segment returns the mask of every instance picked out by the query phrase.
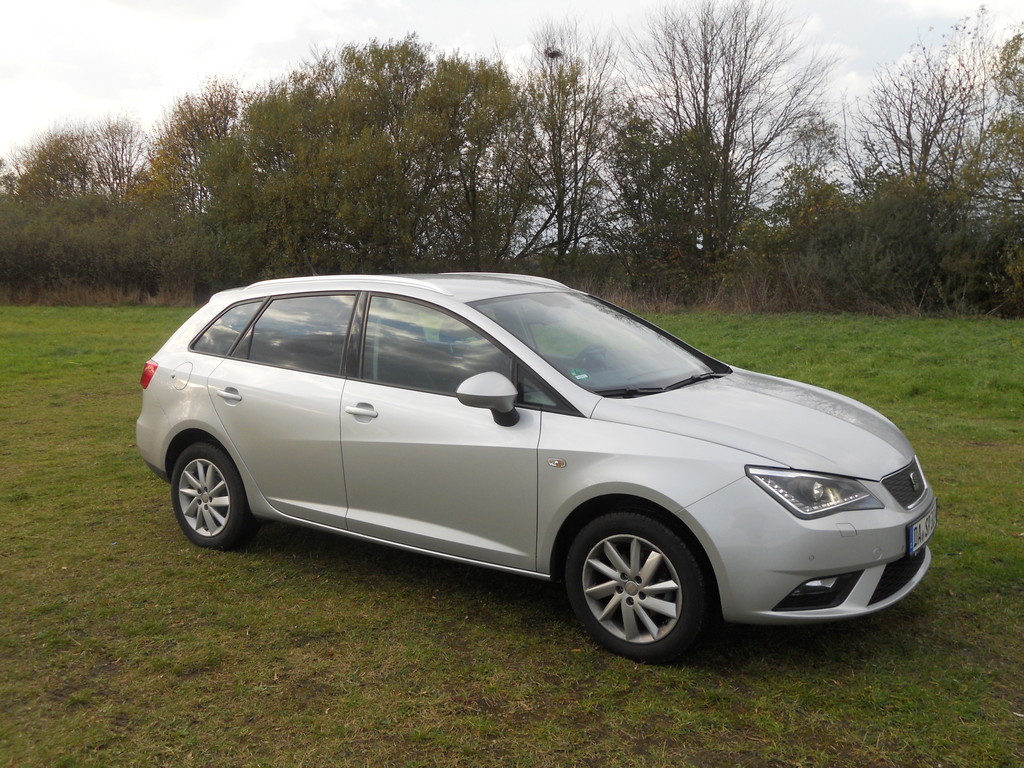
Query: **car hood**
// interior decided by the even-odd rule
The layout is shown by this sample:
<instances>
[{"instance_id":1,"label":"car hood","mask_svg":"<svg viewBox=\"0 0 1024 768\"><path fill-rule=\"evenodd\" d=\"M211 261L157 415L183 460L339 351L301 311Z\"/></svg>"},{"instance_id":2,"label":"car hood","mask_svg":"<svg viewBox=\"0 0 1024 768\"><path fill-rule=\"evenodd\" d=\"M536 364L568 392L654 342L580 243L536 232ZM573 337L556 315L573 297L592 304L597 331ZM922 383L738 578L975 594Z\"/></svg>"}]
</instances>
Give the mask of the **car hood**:
<instances>
[{"instance_id":1,"label":"car hood","mask_svg":"<svg viewBox=\"0 0 1024 768\"><path fill-rule=\"evenodd\" d=\"M736 369L730 375L703 381L677 390L631 399L603 398L596 407L591 418L670 432L726 446L756 455L771 465L878 480L912 461L913 449L901 431L881 414L854 400L815 386Z\"/></svg>"}]
</instances>

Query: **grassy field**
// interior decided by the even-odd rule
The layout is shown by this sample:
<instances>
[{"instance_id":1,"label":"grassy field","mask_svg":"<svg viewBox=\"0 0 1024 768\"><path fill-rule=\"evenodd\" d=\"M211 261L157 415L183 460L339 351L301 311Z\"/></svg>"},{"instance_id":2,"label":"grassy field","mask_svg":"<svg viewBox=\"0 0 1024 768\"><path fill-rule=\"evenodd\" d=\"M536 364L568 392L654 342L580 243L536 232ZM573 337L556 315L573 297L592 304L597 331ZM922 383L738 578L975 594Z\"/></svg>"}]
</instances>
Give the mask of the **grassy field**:
<instances>
[{"instance_id":1,"label":"grassy field","mask_svg":"<svg viewBox=\"0 0 1024 768\"><path fill-rule=\"evenodd\" d=\"M241 553L212 553L189 546L174 524L167 487L145 470L133 446L141 366L189 311L175 308L0 308L0 768L30 766L803 766L1017 767L1024 763L1024 423L1024 322L801 316L680 315L654 318L705 350L733 364L809 381L860 398L894 418L913 440L941 502L932 573L899 607L856 623L800 628L723 627L672 667L644 667L600 651L584 639L558 586L457 565L273 524Z\"/></svg>"}]
</instances>

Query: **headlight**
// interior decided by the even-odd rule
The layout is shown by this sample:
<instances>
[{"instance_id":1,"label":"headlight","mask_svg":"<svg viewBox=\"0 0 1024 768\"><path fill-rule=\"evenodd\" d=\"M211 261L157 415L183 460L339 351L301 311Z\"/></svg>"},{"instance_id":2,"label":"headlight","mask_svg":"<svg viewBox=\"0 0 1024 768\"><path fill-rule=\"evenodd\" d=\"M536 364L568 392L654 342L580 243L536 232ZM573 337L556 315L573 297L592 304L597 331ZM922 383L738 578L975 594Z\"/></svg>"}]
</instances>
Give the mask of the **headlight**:
<instances>
[{"instance_id":1,"label":"headlight","mask_svg":"<svg viewBox=\"0 0 1024 768\"><path fill-rule=\"evenodd\" d=\"M843 511L884 508L883 504L868 491L864 485L853 479L828 475L821 475L795 471L753 467L747 467L747 474L768 493L799 518L810 519Z\"/></svg>"}]
</instances>

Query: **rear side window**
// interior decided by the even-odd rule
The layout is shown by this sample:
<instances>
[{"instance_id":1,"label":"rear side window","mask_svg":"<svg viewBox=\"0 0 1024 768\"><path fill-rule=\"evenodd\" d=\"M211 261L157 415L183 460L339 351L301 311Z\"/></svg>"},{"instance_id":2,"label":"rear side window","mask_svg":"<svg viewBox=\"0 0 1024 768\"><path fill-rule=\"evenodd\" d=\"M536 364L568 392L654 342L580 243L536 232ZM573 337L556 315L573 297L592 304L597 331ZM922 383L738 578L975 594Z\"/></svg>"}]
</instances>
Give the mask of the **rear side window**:
<instances>
[{"instance_id":1,"label":"rear side window","mask_svg":"<svg viewBox=\"0 0 1024 768\"><path fill-rule=\"evenodd\" d=\"M338 375L355 301L354 295L318 295L276 299L272 301L234 351L232 356L281 367L317 373Z\"/></svg>"},{"instance_id":2,"label":"rear side window","mask_svg":"<svg viewBox=\"0 0 1024 768\"><path fill-rule=\"evenodd\" d=\"M216 355L227 355L238 336L247 325L260 307L262 302L251 302L231 307L215 320L193 344L192 349L198 352Z\"/></svg>"}]
</instances>

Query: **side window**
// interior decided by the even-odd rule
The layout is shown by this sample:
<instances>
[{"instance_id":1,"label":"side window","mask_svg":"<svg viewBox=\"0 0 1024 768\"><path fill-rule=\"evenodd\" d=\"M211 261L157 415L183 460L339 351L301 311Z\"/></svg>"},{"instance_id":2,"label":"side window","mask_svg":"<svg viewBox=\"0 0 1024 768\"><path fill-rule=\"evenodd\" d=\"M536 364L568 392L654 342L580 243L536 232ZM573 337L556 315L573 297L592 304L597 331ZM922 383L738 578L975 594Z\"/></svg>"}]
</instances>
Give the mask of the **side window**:
<instances>
[{"instance_id":1,"label":"side window","mask_svg":"<svg viewBox=\"0 0 1024 768\"><path fill-rule=\"evenodd\" d=\"M364 379L385 384L453 395L465 379L482 372L496 371L508 376L511 368L510 358L490 341L465 323L443 312L417 303L384 296L374 296L371 300L367 317L363 355L362 374Z\"/></svg>"},{"instance_id":2,"label":"side window","mask_svg":"<svg viewBox=\"0 0 1024 768\"><path fill-rule=\"evenodd\" d=\"M338 375L355 299L353 295L318 295L277 299L271 302L236 349L233 356L286 368L311 372Z\"/></svg>"},{"instance_id":3,"label":"side window","mask_svg":"<svg viewBox=\"0 0 1024 768\"><path fill-rule=\"evenodd\" d=\"M194 351L216 355L227 355L239 334L248 324L263 302L251 302L231 307L215 320L191 346Z\"/></svg>"},{"instance_id":4,"label":"side window","mask_svg":"<svg viewBox=\"0 0 1024 768\"><path fill-rule=\"evenodd\" d=\"M551 409L559 407L557 401L548 394L537 382L533 375L523 371L520 366L518 381L519 402L524 405L538 407L544 409Z\"/></svg>"}]
</instances>

